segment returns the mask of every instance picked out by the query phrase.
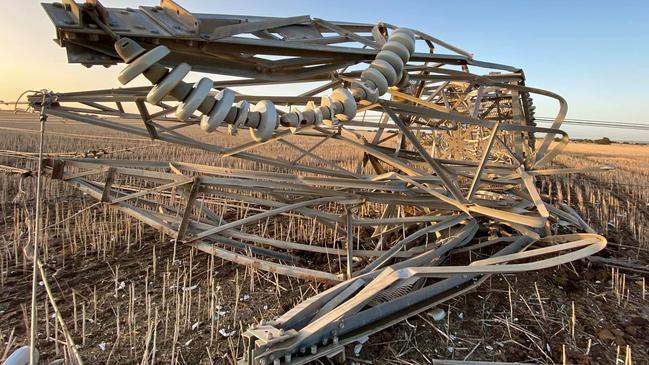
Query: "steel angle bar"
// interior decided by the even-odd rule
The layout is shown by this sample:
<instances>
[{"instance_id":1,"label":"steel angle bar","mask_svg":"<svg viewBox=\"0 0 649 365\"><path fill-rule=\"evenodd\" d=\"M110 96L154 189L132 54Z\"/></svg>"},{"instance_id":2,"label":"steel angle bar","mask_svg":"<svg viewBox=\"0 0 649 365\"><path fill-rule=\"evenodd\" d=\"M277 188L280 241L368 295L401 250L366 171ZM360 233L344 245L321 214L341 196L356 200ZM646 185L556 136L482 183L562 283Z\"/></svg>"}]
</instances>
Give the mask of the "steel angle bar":
<instances>
[{"instance_id":1,"label":"steel angle bar","mask_svg":"<svg viewBox=\"0 0 649 365\"><path fill-rule=\"evenodd\" d=\"M280 18L272 20L260 21L256 21L230 25L217 27L214 30L209 36L209 40L215 40L232 36L237 34L246 33L252 33L263 30L268 30L280 27L311 22L310 16L295 16L297 17Z\"/></svg>"},{"instance_id":2,"label":"steel angle bar","mask_svg":"<svg viewBox=\"0 0 649 365\"><path fill-rule=\"evenodd\" d=\"M371 218L366 218L362 219L356 218L353 222L355 226L370 226L393 225L400 225L406 223L434 222L439 222L444 220L448 218L447 216L439 215L418 215L420 216L402 217L393 217Z\"/></svg>"},{"instance_id":3,"label":"steel angle bar","mask_svg":"<svg viewBox=\"0 0 649 365\"><path fill-rule=\"evenodd\" d=\"M199 241L192 244L200 250L214 255L224 259L244 265L250 265L262 270L295 277L307 280L313 280L334 283L342 280L334 275L318 271L268 262L233 253ZM178 233L172 226L164 222L177 221L172 217L158 218L159 214L151 212L129 205L124 202L114 203L113 207L140 221L175 237ZM80 190L85 192L97 199L101 199L102 192L101 189L76 177L75 179L70 181L77 185Z\"/></svg>"},{"instance_id":4,"label":"steel angle bar","mask_svg":"<svg viewBox=\"0 0 649 365\"><path fill-rule=\"evenodd\" d=\"M444 230L459 224L469 218L469 216L465 214L460 214L460 215L447 218L441 222L422 228L401 240L382 255L364 268L362 272L364 273L376 270L384 266L387 261L393 258L395 254L412 242L426 235Z\"/></svg>"},{"instance_id":5,"label":"steel angle bar","mask_svg":"<svg viewBox=\"0 0 649 365\"><path fill-rule=\"evenodd\" d=\"M320 323L321 329L310 328L303 333L308 333L310 337L316 336L315 340L305 342L304 338L300 338L300 343L307 344L318 342L317 335L325 333L333 327L337 327L336 336L339 336L338 343L344 343L344 335L347 331L354 333L351 339L357 339L364 334L375 332L383 326L389 326L390 322L386 323L384 321L389 318L394 322L418 312L433 305L435 299L440 299L437 295L445 290L450 290L449 295L466 291L465 283L472 283L477 274L466 274L462 273L451 277L434 285L407 295L398 299L344 318L332 322L322 321L322 317L312 323ZM405 275L419 275L414 273L416 269L407 268L400 270L388 270L383 272L382 276L375 277L365 289L357 294L353 303L347 304L346 310L365 301L372 291L377 293L378 289L368 289L373 282L378 287L389 285ZM495 256L503 256L501 260L493 260L493 262L503 262L526 255L511 255L515 252L532 243L528 238L524 237L510 245ZM585 247L592 250L601 249L606 242L599 237L584 238L582 242L576 241L560 248L552 248L553 252L572 247ZM575 252L544 261L533 267L552 266L556 263L585 255L587 250L582 249L575 255ZM436 271L435 275L444 271L444 267L430 267L421 269L421 273ZM358 325L367 325L372 328L362 334L356 329ZM570 239L578 239L578 237L558 237L549 240L556 241ZM402 309L400 316L396 318L389 316L390 311L399 313L398 309ZM521 266L511 266L502 271L512 271L519 270ZM338 314L332 311L331 318L340 318ZM282 352L290 348L288 344L281 348ZM266 352L259 356L267 356L270 352ZM471 288L480 283L478 279ZM287 320L280 317L279 323ZM483 267L482 271L490 271ZM338 325L345 322L345 326ZM368 316L376 316L372 318Z\"/></svg>"},{"instance_id":6,"label":"steel angle bar","mask_svg":"<svg viewBox=\"0 0 649 365\"><path fill-rule=\"evenodd\" d=\"M162 185L152 188L143 190L127 195L106 201L111 204L115 204L124 201L135 199L139 197L144 196L151 193L165 190L185 185L192 182L192 179L188 179L184 181L176 181L166 184Z\"/></svg>"},{"instance_id":7,"label":"steel angle bar","mask_svg":"<svg viewBox=\"0 0 649 365\"><path fill-rule=\"evenodd\" d=\"M402 132L419 153L430 165L435 173L441 178L444 183L444 187L458 200L463 203L467 202L455 182L448 176L448 172L444 166L430 156L430 155L422 145L419 140L402 121L400 117L394 113L394 111L384 105L383 108L390 116L393 122L398 125Z\"/></svg>"},{"instance_id":8,"label":"steel angle bar","mask_svg":"<svg viewBox=\"0 0 649 365\"><path fill-rule=\"evenodd\" d=\"M199 241L190 244L191 246L205 252L228 261L234 262L244 266L249 266L261 270L301 279L329 283L337 283L343 281L338 276L323 272L310 269L302 268L275 263L270 262L237 254Z\"/></svg>"},{"instance_id":9,"label":"steel angle bar","mask_svg":"<svg viewBox=\"0 0 649 365\"><path fill-rule=\"evenodd\" d=\"M86 171L76 172L78 173L67 174L62 177L62 180L72 180L76 178L85 177L98 174L102 174L108 172L110 169L110 167L99 167L101 168L91 169Z\"/></svg>"},{"instance_id":10,"label":"steel angle bar","mask_svg":"<svg viewBox=\"0 0 649 365\"><path fill-rule=\"evenodd\" d=\"M274 250L256 246L222 236L204 239L208 242L211 242L243 251L251 255L257 255L284 261L291 264L293 266L297 266L303 264L303 260L299 257Z\"/></svg>"},{"instance_id":11,"label":"steel angle bar","mask_svg":"<svg viewBox=\"0 0 649 365\"><path fill-rule=\"evenodd\" d=\"M319 18L315 18L314 21L318 26L322 27L337 33L342 36L352 41L355 41L365 45L366 46L371 47L375 49L381 49L381 46L374 41L368 39L364 37L360 36L355 33L337 25Z\"/></svg>"},{"instance_id":12,"label":"steel angle bar","mask_svg":"<svg viewBox=\"0 0 649 365\"><path fill-rule=\"evenodd\" d=\"M309 151L289 142L284 140L280 140L279 142L296 150L307 156L308 156L322 163L331 167L332 169L340 171L349 176L360 178L362 176L355 173L347 170L339 166L334 163L323 158ZM296 162L292 162L293 165Z\"/></svg>"},{"instance_id":13,"label":"steel angle bar","mask_svg":"<svg viewBox=\"0 0 649 365\"><path fill-rule=\"evenodd\" d=\"M401 170L410 175L424 175L424 172L416 168L409 165L405 162L381 152L374 146L369 144L362 144L351 139L345 136L339 135L335 135L331 138L342 141L349 145L369 154L386 163L392 166Z\"/></svg>"},{"instance_id":14,"label":"steel angle bar","mask_svg":"<svg viewBox=\"0 0 649 365\"><path fill-rule=\"evenodd\" d=\"M323 342L321 336L332 339L334 343L342 341L344 333L355 332L360 327L364 326L367 322L353 320L354 313L358 313L365 303L367 303L384 288L398 280L392 277L391 282L386 281L395 270L391 268L387 268L379 272L365 274L345 283L351 283L355 280L365 280L368 284L351 298L333 310L323 314L307 324L303 324L302 329L294 336L270 351L262 352L266 349L262 346L259 350L261 352L260 357L267 356L272 352L280 354L296 350L299 345L309 347ZM283 328L290 324L293 318L304 315L304 311L311 308L307 306L290 312L276 321L276 325ZM328 294L329 297L337 291L341 292L347 285L340 284L330 292L320 295ZM381 310L383 316L388 315L397 308L408 308L408 306L395 306L389 311ZM366 313L366 310L359 313Z\"/></svg>"},{"instance_id":15,"label":"steel angle bar","mask_svg":"<svg viewBox=\"0 0 649 365\"><path fill-rule=\"evenodd\" d=\"M472 182L466 197L467 200L471 200L476 191L479 187L480 182L482 174L485 168L485 165L487 161L492 148L496 137L500 127L500 124L496 124L492 130L486 147L485 147L481 161L475 174Z\"/></svg>"},{"instance_id":16,"label":"steel angle bar","mask_svg":"<svg viewBox=\"0 0 649 365\"><path fill-rule=\"evenodd\" d=\"M139 128L112 121L105 120L87 115L70 112L65 107L53 107L47 110L52 115L83 122L101 127L118 130L124 132L144 137L152 137L146 129ZM342 177L350 175L336 170L331 170L324 168L295 164L278 159L242 152L234 154L237 157L257 162L300 171L332 176L338 176ZM205 143L183 136L176 135L172 136L164 134L165 135L158 135L158 139L162 141L201 149L219 154L223 154L224 148Z\"/></svg>"},{"instance_id":17,"label":"steel angle bar","mask_svg":"<svg viewBox=\"0 0 649 365\"><path fill-rule=\"evenodd\" d=\"M187 244L207 236L221 232L227 229L243 225L252 222L258 221L262 219L295 209L331 202L340 202L344 201L346 202L353 201L355 198L345 197L325 197L286 205L270 210L266 212L255 215L245 218L217 227L207 230L193 236L191 239L187 240Z\"/></svg>"},{"instance_id":18,"label":"steel angle bar","mask_svg":"<svg viewBox=\"0 0 649 365\"><path fill-rule=\"evenodd\" d=\"M521 178L525 187L527 190L539 213L542 217L547 219L550 215L535 185L533 177L525 172L521 166L520 170Z\"/></svg>"},{"instance_id":19,"label":"steel angle bar","mask_svg":"<svg viewBox=\"0 0 649 365\"><path fill-rule=\"evenodd\" d=\"M567 147L568 135L560 129L568 109L564 99L553 92L527 86L521 68L475 60L472 54L423 32L384 23L365 24L296 17L268 17L193 13L168 0L160 8L144 7L129 12L131 20L112 26L106 19L122 19L120 9L103 8L96 0L82 7L43 5L71 62L99 65L127 64L117 77L123 85L142 74L153 86L56 94L42 91L27 97L31 108L46 106L51 115L219 155L239 158L254 165L254 171L170 161L97 161L67 159L51 161L50 174L118 210L207 253L251 268L333 285L271 322L248 330L245 335L250 341L246 364L300 364L342 351L344 346L476 287L492 274L534 271L580 259L601 250L607 241L596 235L550 236L549 224L559 223L562 231L593 231L570 207L549 205L535 184L537 178L587 170L546 167ZM560 106L550 128L536 127L531 95L553 98ZM289 228L297 222L317 233L278 238L267 231L268 225ZM214 73L241 79L216 81L205 78L194 84L182 80L191 71ZM485 255L468 266L449 265L451 255L469 251ZM250 139L223 134L205 143L202 134L221 130L249 129ZM318 83L299 95L278 95L299 82ZM278 89L249 96L229 88L253 86ZM327 267L309 258L333 256L340 264ZM445 55L434 49L440 46L454 53ZM537 151L532 141L544 134Z\"/></svg>"}]
</instances>

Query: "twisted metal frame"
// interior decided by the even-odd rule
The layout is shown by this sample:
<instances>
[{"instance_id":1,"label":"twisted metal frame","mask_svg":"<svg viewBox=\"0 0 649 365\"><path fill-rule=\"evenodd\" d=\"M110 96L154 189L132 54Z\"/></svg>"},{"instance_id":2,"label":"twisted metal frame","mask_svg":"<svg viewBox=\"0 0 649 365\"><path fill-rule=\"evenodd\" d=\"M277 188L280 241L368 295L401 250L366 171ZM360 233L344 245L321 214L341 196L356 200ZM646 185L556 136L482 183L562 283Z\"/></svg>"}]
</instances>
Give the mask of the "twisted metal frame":
<instances>
[{"instance_id":1,"label":"twisted metal frame","mask_svg":"<svg viewBox=\"0 0 649 365\"><path fill-rule=\"evenodd\" d=\"M56 27L59 43L67 49L69 62L106 66L124 62L129 64L119 77L124 83L143 73L155 86L70 93L36 93L28 98L32 108L45 106L48 114L254 162L256 171L171 161L140 161L76 159L48 159L48 174L74 185L99 200L202 251L256 269L334 285L273 321L251 326L244 335L250 340L244 364L299 364L342 352L345 346L476 287L493 274L539 270L583 258L604 248L606 244L570 207L556 208L539 191L535 183L540 176L578 172L574 169L552 169L547 166L569 141L566 133L559 129L568 109L564 99L551 92L526 86L522 69L475 60L471 54L421 32L379 23L375 25L327 21L306 16L286 18L193 14L169 0L163 0L160 6L135 9L107 9L96 1L80 4L67 0L60 4L43 4ZM243 95L228 88L251 86L285 87L297 82L320 82L316 88L296 96ZM285 226L295 222L332 233L321 240L273 237L266 229L271 224ZM531 93L557 100L560 109L550 129L535 126ZM203 78L194 86L181 82L190 69L244 78L213 82ZM250 139L224 137L216 143L202 142L199 137L227 125L227 134L235 134L239 128L250 128ZM354 150L353 165L330 157L341 146ZM459 253L472 251L484 258L464 265L457 264ZM289 151L283 156L270 156L262 150L273 143ZM233 201L247 205L245 213L232 207ZM143 127L123 122L127 119L139 119ZM444 48L453 54L437 54L437 48ZM479 75L470 68L488 70Z\"/></svg>"}]
</instances>

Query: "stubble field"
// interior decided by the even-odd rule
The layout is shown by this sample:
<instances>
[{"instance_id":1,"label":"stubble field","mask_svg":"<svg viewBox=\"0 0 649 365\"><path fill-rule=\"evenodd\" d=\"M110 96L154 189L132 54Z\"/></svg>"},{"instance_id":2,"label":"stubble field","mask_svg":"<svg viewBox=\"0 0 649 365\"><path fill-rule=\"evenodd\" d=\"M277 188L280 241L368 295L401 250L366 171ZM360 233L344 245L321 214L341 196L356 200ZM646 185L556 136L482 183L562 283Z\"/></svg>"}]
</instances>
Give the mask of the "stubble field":
<instances>
[{"instance_id":1,"label":"stubble field","mask_svg":"<svg viewBox=\"0 0 649 365\"><path fill-rule=\"evenodd\" d=\"M557 167L613 166L615 171L556 176L542 181L542 192L574 207L591 226L610 240L607 249L591 259L527 275L495 275L476 291L445 304L446 318L437 322L427 315L418 316L371 337L357 354L351 348L348 358L359 363L417 364L442 363L434 359L581 364L649 363L649 316L644 285L649 269L649 146L574 144L555 163ZM325 286L274 275L229 263L177 244L154 229L100 204L61 182L45 180L43 257L49 281L68 328L86 363L119 364L131 363L232 364L245 350L239 334L252 323L282 314L300 301L323 290ZM0 174L0 207L2 239L0 243L0 361L15 348L28 343L29 311L31 296L31 263L22 250L28 245L35 186L34 178L23 178L4 169ZM52 155L123 159L178 161L242 168L260 168L242 160L220 157L194 149L169 145L51 117L47 127L47 152ZM38 142L36 115L0 112L0 165L34 169ZM42 286L39 290L39 350L46 361L64 357L63 336ZM352 150L341 146L328 152L331 159L352 163ZM288 153L282 145L270 144L262 147L268 154ZM228 144L231 137L216 133L203 140ZM234 212L246 210L235 206Z\"/></svg>"}]
</instances>

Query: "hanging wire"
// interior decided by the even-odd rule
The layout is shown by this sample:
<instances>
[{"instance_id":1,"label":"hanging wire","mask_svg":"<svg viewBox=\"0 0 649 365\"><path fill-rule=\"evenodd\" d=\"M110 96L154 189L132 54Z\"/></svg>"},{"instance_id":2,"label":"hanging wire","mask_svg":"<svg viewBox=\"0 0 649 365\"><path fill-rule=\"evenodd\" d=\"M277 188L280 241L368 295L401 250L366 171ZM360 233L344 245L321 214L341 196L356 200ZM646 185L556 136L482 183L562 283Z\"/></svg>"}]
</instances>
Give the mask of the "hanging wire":
<instances>
[{"instance_id":1,"label":"hanging wire","mask_svg":"<svg viewBox=\"0 0 649 365\"><path fill-rule=\"evenodd\" d=\"M40 91L32 90L25 90L25 91L21 93L14 103L14 113L17 113L18 111L18 105L23 97L25 95L28 93L37 93ZM28 110L27 108L25 111Z\"/></svg>"},{"instance_id":2,"label":"hanging wire","mask_svg":"<svg viewBox=\"0 0 649 365\"><path fill-rule=\"evenodd\" d=\"M33 263L32 280L31 317L30 340L31 351L30 352L30 365L37 365L38 357L36 348L37 340L37 329L38 325L37 310L37 302L39 249L41 237L41 225L42 175L42 168L45 130L45 124L47 120L46 107L47 96L48 94L46 90L42 90L42 97L40 115L40 137L38 155L39 155L37 175L35 213L34 218L35 224L33 225L35 228L32 254Z\"/></svg>"}]
</instances>

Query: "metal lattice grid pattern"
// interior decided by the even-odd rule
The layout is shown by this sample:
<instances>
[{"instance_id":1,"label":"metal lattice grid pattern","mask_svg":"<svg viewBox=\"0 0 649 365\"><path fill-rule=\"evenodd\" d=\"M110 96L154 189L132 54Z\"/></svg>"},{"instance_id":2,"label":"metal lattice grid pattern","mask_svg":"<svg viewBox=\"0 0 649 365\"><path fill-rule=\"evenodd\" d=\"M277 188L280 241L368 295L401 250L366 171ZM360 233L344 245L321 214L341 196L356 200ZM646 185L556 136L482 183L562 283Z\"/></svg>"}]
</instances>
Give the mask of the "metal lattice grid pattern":
<instances>
[{"instance_id":1,"label":"metal lattice grid pattern","mask_svg":"<svg viewBox=\"0 0 649 365\"><path fill-rule=\"evenodd\" d=\"M368 24L326 21L305 16L282 18L202 14L194 14L167 0L158 7L111 10L94 1L82 5L68 0L43 6L56 27L59 44L67 50L69 62L105 66L126 63L118 78L123 85L142 75L154 86L69 93L38 92L28 98L31 106L52 115L248 161L255 169L208 166L179 161L138 161L78 159L48 159L49 176L68 182L108 205L206 253L259 270L327 283L332 287L302 303L279 318L250 328L245 334L249 341L245 364L300 364L344 351L344 346L477 287L492 274L539 270L586 257L604 248L607 240L596 234L570 207L556 207L540 194L535 181L541 176L577 172L547 168L568 142L568 135L559 129L568 109L564 99L551 92L526 86L524 72L519 68L476 60L470 53L421 32L384 23ZM555 99L559 110L550 128L535 125L533 95ZM318 86L298 95L249 95L240 91L251 86L283 90L308 82ZM194 84L184 82L191 70L237 77L226 82L203 78ZM483 258L465 265L453 264L453 255L471 250ZM280 145L286 153L270 155L265 148ZM277 233L296 225L302 228L291 236ZM339 151L352 151L340 159Z\"/></svg>"}]
</instances>

